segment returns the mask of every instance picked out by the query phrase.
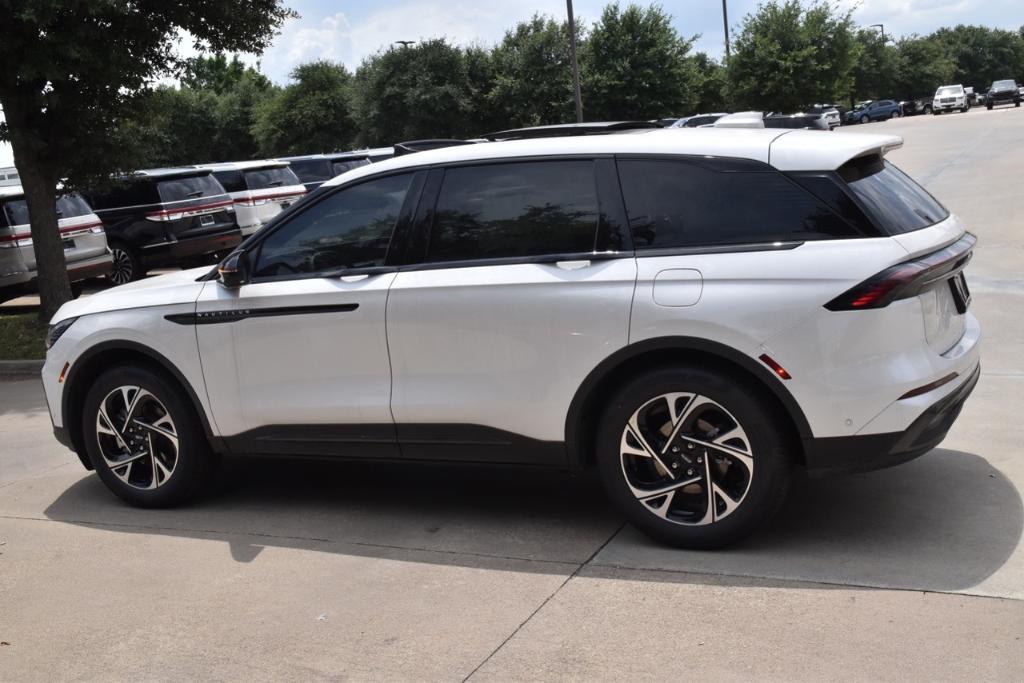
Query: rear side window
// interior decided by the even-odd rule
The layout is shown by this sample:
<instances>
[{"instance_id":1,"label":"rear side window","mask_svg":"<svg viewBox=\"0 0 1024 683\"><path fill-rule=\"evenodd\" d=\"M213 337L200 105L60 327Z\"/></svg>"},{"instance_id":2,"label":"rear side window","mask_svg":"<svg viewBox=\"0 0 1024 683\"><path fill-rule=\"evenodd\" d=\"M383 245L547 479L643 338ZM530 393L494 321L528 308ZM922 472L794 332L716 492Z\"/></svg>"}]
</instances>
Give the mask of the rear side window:
<instances>
[{"instance_id":1,"label":"rear side window","mask_svg":"<svg viewBox=\"0 0 1024 683\"><path fill-rule=\"evenodd\" d=\"M29 220L27 205L26 201L22 198L3 200L0 204L2 211L0 211L0 224L7 226L14 226L28 224Z\"/></svg>"},{"instance_id":2,"label":"rear side window","mask_svg":"<svg viewBox=\"0 0 1024 683\"><path fill-rule=\"evenodd\" d=\"M413 174L402 174L364 182L338 191L297 215L272 233L262 243L254 274L259 277L268 277L315 273L343 268L363 268L384 265L391 236L407 194Z\"/></svg>"},{"instance_id":3,"label":"rear side window","mask_svg":"<svg viewBox=\"0 0 1024 683\"><path fill-rule=\"evenodd\" d=\"M593 162L589 160L569 160L565 161L507 163L487 166L447 168L435 209L427 260L436 262L521 257L551 254L589 252L594 250L599 212Z\"/></svg>"},{"instance_id":4,"label":"rear side window","mask_svg":"<svg viewBox=\"0 0 1024 683\"><path fill-rule=\"evenodd\" d=\"M256 190L298 185L300 182L294 171L287 167L280 167L276 168L269 168L249 170L245 172L245 181L249 190Z\"/></svg>"},{"instance_id":5,"label":"rear side window","mask_svg":"<svg viewBox=\"0 0 1024 683\"><path fill-rule=\"evenodd\" d=\"M329 162L324 159L307 159L305 160L294 160L290 161L290 167L302 183L321 182L331 178L331 170Z\"/></svg>"},{"instance_id":6,"label":"rear side window","mask_svg":"<svg viewBox=\"0 0 1024 683\"><path fill-rule=\"evenodd\" d=\"M195 199L225 194L224 189L211 173L205 175L182 177L161 181L157 184L160 197L163 202L171 202Z\"/></svg>"},{"instance_id":7,"label":"rear side window","mask_svg":"<svg viewBox=\"0 0 1024 683\"><path fill-rule=\"evenodd\" d=\"M636 248L679 248L719 245L767 243L778 241L829 239L859 235L858 231L805 190L773 170L728 171L685 160L619 160L620 179L634 242Z\"/></svg>"},{"instance_id":8,"label":"rear side window","mask_svg":"<svg viewBox=\"0 0 1024 683\"><path fill-rule=\"evenodd\" d=\"M930 226L948 217L949 212L926 191L895 166L877 156L860 158L849 162L839 169L839 173L867 212L886 234L901 234Z\"/></svg>"},{"instance_id":9,"label":"rear side window","mask_svg":"<svg viewBox=\"0 0 1024 683\"><path fill-rule=\"evenodd\" d=\"M336 161L332 163L334 177L352 169L371 164L370 159L352 159L354 160Z\"/></svg>"}]
</instances>

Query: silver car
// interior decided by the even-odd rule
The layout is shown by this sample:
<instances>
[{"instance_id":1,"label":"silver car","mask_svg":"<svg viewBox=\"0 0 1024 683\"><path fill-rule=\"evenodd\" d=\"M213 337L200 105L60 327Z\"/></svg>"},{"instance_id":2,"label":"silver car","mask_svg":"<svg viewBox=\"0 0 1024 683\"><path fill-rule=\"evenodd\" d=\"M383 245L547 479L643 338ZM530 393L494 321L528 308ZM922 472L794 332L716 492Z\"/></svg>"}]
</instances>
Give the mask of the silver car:
<instances>
[{"instance_id":1,"label":"silver car","mask_svg":"<svg viewBox=\"0 0 1024 683\"><path fill-rule=\"evenodd\" d=\"M0 302L35 291L36 265L26 200L21 186L0 187ZM111 260L103 225L86 201L79 194L69 193L58 197L56 207L69 277L73 283L110 273Z\"/></svg>"}]
</instances>

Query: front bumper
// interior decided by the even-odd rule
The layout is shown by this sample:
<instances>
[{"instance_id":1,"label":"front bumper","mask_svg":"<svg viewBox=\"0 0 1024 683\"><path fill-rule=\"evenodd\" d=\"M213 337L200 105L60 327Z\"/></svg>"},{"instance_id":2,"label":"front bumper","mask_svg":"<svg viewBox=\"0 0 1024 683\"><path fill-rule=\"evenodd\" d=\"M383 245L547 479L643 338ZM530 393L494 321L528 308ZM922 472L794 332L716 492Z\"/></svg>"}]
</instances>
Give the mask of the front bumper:
<instances>
[{"instance_id":1,"label":"front bumper","mask_svg":"<svg viewBox=\"0 0 1024 683\"><path fill-rule=\"evenodd\" d=\"M936 447L945 437L980 378L980 363L968 378L952 392L936 402L917 418L904 432L806 439L803 443L808 473L813 476L869 471L897 465L921 456Z\"/></svg>"}]
</instances>

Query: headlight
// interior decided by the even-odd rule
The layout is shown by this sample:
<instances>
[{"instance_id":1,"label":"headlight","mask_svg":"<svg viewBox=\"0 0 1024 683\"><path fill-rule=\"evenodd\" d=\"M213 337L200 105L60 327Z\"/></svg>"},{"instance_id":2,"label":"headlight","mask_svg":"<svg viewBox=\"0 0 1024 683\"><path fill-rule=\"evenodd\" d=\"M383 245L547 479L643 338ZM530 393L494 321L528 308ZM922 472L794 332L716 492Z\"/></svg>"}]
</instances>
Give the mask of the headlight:
<instances>
[{"instance_id":1,"label":"headlight","mask_svg":"<svg viewBox=\"0 0 1024 683\"><path fill-rule=\"evenodd\" d=\"M49 326L46 338L46 348L50 349L59 339L72 325L78 318L69 318L57 323Z\"/></svg>"}]
</instances>

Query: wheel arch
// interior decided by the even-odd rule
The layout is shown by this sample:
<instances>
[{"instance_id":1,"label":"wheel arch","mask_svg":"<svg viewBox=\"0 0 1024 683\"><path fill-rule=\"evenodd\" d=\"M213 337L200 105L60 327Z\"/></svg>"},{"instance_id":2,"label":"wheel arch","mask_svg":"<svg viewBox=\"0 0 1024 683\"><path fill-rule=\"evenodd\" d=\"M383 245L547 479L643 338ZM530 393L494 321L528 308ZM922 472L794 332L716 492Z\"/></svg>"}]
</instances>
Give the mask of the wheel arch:
<instances>
[{"instance_id":1,"label":"wheel arch","mask_svg":"<svg viewBox=\"0 0 1024 683\"><path fill-rule=\"evenodd\" d=\"M726 345L704 339L678 336L642 340L618 350L595 367L582 382L570 404L565 425L566 446L569 465L575 469L582 469L594 464L594 441L597 422L601 411L613 391L631 374L655 367L683 362L695 362L716 367L747 378L763 389L788 418L794 441L798 448L798 463L805 464L803 442L812 438L810 426L801 408L791 394L772 372L752 358Z\"/></svg>"},{"instance_id":2,"label":"wheel arch","mask_svg":"<svg viewBox=\"0 0 1024 683\"><path fill-rule=\"evenodd\" d=\"M95 379L106 369L119 365L134 364L149 368L163 374L183 388L201 423L211 447L216 449L219 441L215 436L208 417L195 389L179 370L163 355L145 345L126 340L102 342L88 349L77 358L71 366L65 380L65 388L61 401L61 411L63 426L67 430L75 451L87 469L93 469L86 453L83 435L82 412L86 396Z\"/></svg>"}]
</instances>

